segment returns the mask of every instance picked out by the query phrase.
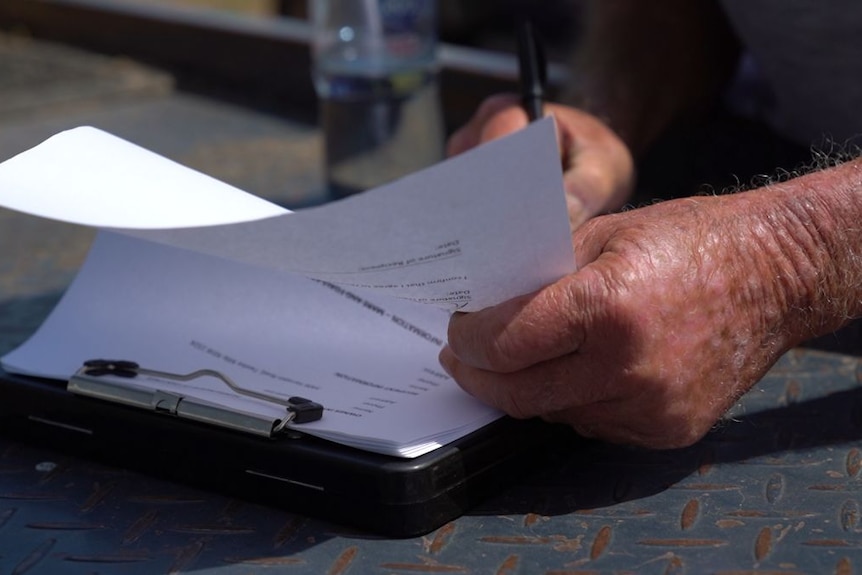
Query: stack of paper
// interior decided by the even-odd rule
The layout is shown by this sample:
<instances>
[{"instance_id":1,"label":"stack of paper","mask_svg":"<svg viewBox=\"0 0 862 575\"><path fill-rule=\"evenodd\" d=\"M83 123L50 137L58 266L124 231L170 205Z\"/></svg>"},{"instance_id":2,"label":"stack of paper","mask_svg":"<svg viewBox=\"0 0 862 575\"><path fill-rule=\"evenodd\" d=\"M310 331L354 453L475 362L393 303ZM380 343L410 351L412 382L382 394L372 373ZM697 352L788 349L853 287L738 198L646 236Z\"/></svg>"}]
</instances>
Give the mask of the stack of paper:
<instances>
[{"instance_id":1,"label":"stack of paper","mask_svg":"<svg viewBox=\"0 0 862 575\"><path fill-rule=\"evenodd\" d=\"M486 145L391 184L326 206L292 213L91 127L67 131L0 165L0 205L40 216L102 228L80 273L50 317L26 343L1 359L7 371L65 379L90 358L128 359L158 370L185 373L204 367L221 371L246 387L284 397L300 395L325 405L321 421L302 425L305 432L370 451L415 458L489 423L501 415L468 396L440 368L436 357L445 341L448 316L452 310L473 311L539 288L574 270L574 264L553 123L549 118L507 138ZM179 383L140 377L137 383L168 389L249 413L284 414L280 406L235 395L216 379Z\"/></svg>"}]
</instances>

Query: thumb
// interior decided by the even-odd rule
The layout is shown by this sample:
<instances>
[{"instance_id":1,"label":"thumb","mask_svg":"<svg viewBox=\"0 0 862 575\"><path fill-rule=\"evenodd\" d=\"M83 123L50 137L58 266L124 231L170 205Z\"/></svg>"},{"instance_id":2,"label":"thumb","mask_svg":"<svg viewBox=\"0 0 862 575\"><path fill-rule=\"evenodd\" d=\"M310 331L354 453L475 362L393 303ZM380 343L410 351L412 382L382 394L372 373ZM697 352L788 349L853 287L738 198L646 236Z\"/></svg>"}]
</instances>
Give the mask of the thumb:
<instances>
[{"instance_id":1,"label":"thumb","mask_svg":"<svg viewBox=\"0 0 862 575\"><path fill-rule=\"evenodd\" d=\"M585 269L568 276L538 291L477 312L453 315L449 325L448 338L450 350L458 360L472 367L502 373L513 372L575 351L579 348L588 332L595 291L590 270Z\"/></svg>"}]
</instances>

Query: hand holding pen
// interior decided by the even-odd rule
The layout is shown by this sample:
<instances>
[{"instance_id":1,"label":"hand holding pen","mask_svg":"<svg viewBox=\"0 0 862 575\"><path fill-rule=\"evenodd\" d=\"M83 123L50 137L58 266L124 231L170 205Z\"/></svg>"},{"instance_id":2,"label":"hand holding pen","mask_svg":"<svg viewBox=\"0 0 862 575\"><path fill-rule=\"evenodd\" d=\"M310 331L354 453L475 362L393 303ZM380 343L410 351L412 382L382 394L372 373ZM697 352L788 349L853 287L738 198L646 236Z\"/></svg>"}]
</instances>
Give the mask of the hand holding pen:
<instances>
[{"instance_id":1,"label":"hand holding pen","mask_svg":"<svg viewBox=\"0 0 862 575\"><path fill-rule=\"evenodd\" d=\"M524 112L529 123L543 117L543 108L546 96L547 76L547 62L542 44L531 21L523 20L517 23L517 57L520 95L519 99L520 109L514 109L515 97L510 94L502 94L491 96L485 100L468 123L453 134L449 140L447 148L447 155L452 156L472 148L483 142L503 136L523 127L525 123Z\"/></svg>"},{"instance_id":2,"label":"hand holding pen","mask_svg":"<svg viewBox=\"0 0 862 575\"><path fill-rule=\"evenodd\" d=\"M570 222L573 229L595 215L621 207L633 189L634 173L633 160L626 146L607 125L587 112L572 107L546 101L548 75L546 69L548 63L535 26L527 21L518 24L519 93L491 95L482 103L468 123L458 130L450 137L447 148L448 156L456 155L483 143L509 134L546 115L553 116L556 123L564 185Z\"/></svg>"}]
</instances>

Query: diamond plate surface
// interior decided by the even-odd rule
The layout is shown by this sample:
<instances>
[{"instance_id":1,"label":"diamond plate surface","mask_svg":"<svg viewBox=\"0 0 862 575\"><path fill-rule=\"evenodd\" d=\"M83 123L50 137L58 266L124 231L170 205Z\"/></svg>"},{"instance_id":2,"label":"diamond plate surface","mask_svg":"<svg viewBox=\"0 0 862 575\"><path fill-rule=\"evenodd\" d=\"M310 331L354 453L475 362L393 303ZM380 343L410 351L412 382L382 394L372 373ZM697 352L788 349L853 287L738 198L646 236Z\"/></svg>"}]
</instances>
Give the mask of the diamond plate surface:
<instances>
[{"instance_id":1,"label":"diamond plate surface","mask_svg":"<svg viewBox=\"0 0 862 575\"><path fill-rule=\"evenodd\" d=\"M694 447L671 452L648 452L563 437L550 462L504 493L496 495L467 515L422 538L389 540L312 519L73 458L0 438L0 572L21 574L158 573L250 574L273 571L291 573L545 573L553 575L599 573L833 573L842 575L858 573L862 564L862 440L858 359L802 350L789 353L735 409L732 418Z\"/></svg>"}]
</instances>

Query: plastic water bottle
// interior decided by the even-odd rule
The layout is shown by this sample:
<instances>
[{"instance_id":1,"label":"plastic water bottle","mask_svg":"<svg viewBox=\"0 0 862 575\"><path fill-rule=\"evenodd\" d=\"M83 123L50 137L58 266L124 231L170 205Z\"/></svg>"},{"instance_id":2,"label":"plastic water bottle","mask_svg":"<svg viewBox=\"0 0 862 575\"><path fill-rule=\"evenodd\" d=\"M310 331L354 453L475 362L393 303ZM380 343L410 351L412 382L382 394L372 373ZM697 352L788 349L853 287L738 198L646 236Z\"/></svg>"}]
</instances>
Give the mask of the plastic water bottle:
<instances>
[{"instance_id":1,"label":"plastic water bottle","mask_svg":"<svg viewBox=\"0 0 862 575\"><path fill-rule=\"evenodd\" d=\"M437 13L435 0L309 0L309 12L313 26L313 75L320 106L321 121L325 142L325 173L330 198L337 199L381 184L439 161L443 156L444 139L437 78Z\"/></svg>"}]
</instances>

